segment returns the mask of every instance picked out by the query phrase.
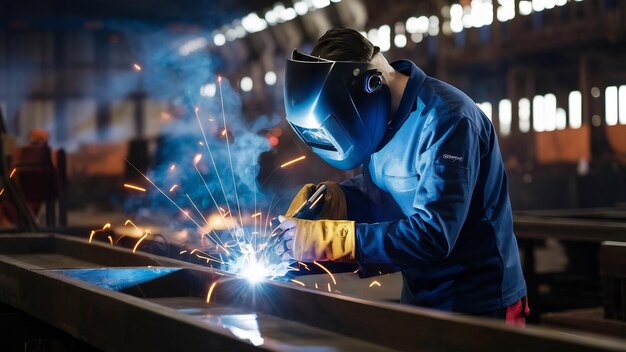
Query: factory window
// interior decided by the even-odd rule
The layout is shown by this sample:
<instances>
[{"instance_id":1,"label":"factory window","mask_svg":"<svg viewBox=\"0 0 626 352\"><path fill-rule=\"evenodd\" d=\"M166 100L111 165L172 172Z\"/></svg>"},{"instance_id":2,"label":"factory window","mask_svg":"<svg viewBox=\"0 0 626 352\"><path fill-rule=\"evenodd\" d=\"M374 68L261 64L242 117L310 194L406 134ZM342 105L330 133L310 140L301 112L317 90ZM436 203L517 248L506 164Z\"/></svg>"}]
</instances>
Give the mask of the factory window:
<instances>
[{"instance_id":1,"label":"factory window","mask_svg":"<svg viewBox=\"0 0 626 352\"><path fill-rule=\"evenodd\" d=\"M566 110L560 107L556 109L556 129L561 130L565 129L567 126Z\"/></svg>"},{"instance_id":2,"label":"factory window","mask_svg":"<svg viewBox=\"0 0 626 352\"><path fill-rule=\"evenodd\" d=\"M534 131L541 132L545 131L546 127L545 102L545 98L542 95L538 95L533 98L532 105L532 123Z\"/></svg>"},{"instance_id":3,"label":"factory window","mask_svg":"<svg viewBox=\"0 0 626 352\"><path fill-rule=\"evenodd\" d=\"M556 95L549 93L544 96L544 109L543 113L544 123L544 127L545 131L553 131L556 129L557 119L557 106Z\"/></svg>"},{"instance_id":4,"label":"factory window","mask_svg":"<svg viewBox=\"0 0 626 352\"><path fill-rule=\"evenodd\" d=\"M619 121L622 125L626 125L626 86L620 86L619 89Z\"/></svg>"},{"instance_id":5,"label":"factory window","mask_svg":"<svg viewBox=\"0 0 626 352\"><path fill-rule=\"evenodd\" d=\"M519 99L518 105L519 127L520 131L524 133L530 131L530 100L526 98Z\"/></svg>"},{"instance_id":6,"label":"factory window","mask_svg":"<svg viewBox=\"0 0 626 352\"><path fill-rule=\"evenodd\" d=\"M605 89L605 121L607 125L612 126L618 124L618 88L615 86L610 86Z\"/></svg>"},{"instance_id":7,"label":"factory window","mask_svg":"<svg viewBox=\"0 0 626 352\"><path fill-rule=\"evenodd\" d=\"M515 0L498 0L499 6L497 9L497 20L501 22L505 22L514 18L515 14Z\"/></svg>"},{"instance_id":8,"label":"factory window","mask_svg":"<svg viewBox=\"0 0 626 352\"><path fill-rule=\"evenodd\" d=\"M479 103L477 104L479 108L480 108L490 121L492 120L492 107L491 103L487 102L482 102L484 103Z\"/></svg>"},{"instance_id":9,"label":"factory window","mask_svg":"<svg viewBox=\"0 0 626 352\"><path fill-rule=\"evenodd\" d=\"M510 134L512 117L512 105L510 100L504 99L499 102L498 113L499 117L500 131L503 136L506 136Z\"/></svg>"},{"instance_id":10,"label":"factory window","mask_svg":"<svg viewBox=\"0 0 626 352\"><path fill-rule=\"evenodd\" d=\"M73 145L68 145L67 148L78 147L80 144L92 142L97 139L96 134L96 103L94 99L73 99L68 101L67 106L68 120L70 124L70 133L69 140Z\"/></svg>"},{"instance_id":11,"label":"factory window","mask_svg":"<svg viewBox=\"0 0 626 352\"><path fill-rule=\"evenodd\" d=\"M151 137L158 136L161 131L163 120L163 113L168 111L168 106L167 102L158 100L147 99L144 103L145 111L145 127L144 136Z\"/></svg>"},{"instance_id":12,"label":"factory window","mask_svg":"<svg viewBox=\"0 0 626 352\"><path fill-rule=\"evenodd\" d=\"M574 128L574 129L582 127L582 95L580 91L571 91L568 98L569 106L569 124L570 128Z\"/></svg>"},{"instance_id":13,"label":"factory window","mask_svg":"<svg viewBox=\"0 0 626 352\"><path fill-rule=\"evenodd\" d=\"M111 141L123 141L135 136L134 116L135 110L134 102L126 100L122 101L114 102L111 107L111 125L107 127L107 132L106 134Z\"/></svg>"},{"instance_id":14,"label":"factory window","mask_svg":"<svg viewBox=\"0 0 626 352\"><path fill-rule=\"evenodd\" d=\"M53 144L53 138L55 134L54 126L54 101L51 99L33 99L24 101L20 107L19 114L19 130L20 134L19 138L19 142L23 144L27 142L31 132L34 129L43 129L49 132L51 144Z\"/></svg>"}]
</instances>

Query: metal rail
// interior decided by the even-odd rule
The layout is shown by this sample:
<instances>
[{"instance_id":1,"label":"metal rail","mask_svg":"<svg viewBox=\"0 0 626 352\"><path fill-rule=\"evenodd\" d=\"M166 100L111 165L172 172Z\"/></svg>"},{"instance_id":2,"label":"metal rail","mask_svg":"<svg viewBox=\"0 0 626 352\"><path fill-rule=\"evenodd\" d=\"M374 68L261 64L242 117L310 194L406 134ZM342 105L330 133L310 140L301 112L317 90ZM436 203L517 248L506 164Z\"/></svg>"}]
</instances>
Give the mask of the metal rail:
<instances>
[{"instance_id":1,"label":"metal rail","mask_svg":"<svg viewBox=\"0 0 626 352\"><path fill-rule=\"evenodd\" d=\"M330 350L484 351L504 349L518 351L626 351L626 341L575 335L531 327L524 329L507 327L497 322L395 304L369 301L316 291L287 283L267 282L252 286L245 281L220 271L154 255L142 254L100 243L88 244L85 240L56 235L34 235L0 235L0 300L56 327L98 348L109 351L149 350L158 351L183 350L291 350L313 346ZM208 289L214 287L210 302L206 302Z\"/></svg>"}]
</instances>

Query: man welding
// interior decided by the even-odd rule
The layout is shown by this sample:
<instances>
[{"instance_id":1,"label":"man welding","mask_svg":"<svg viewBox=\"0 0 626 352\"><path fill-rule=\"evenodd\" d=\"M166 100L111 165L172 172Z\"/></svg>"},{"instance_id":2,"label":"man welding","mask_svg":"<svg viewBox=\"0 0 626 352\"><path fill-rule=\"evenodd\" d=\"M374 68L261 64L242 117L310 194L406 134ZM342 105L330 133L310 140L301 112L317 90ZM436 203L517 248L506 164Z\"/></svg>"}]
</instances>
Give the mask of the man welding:
<instances>
[{"instance_id":1,"label":"man welding","mask_svg":"<svg viewBox=\"0 0 626 352\"><path fill-rule=\"evenodd\" d=\"M401 301L408 304L467 314L499 318L510 324L523 325L529 311L525 297L526 293L513 226L506 176L494 127L473 101L462 92L450 85L430 77L409 60L399 60L390 64L372 43L355 30L339 28L330 30L319 39L310 55L294 51L286 66L285 91L286 119L310 149L334 167L348 171L362 165L362 174L339 184L327 181L321 210L315 220L298 219L293 215L319 186L308 184L297 194L279 227L284 232L283 239L287 257L301 261L357 261L360 276L369 276L384 272L402 271L404 282Z\"/></svg>"}]
</instances>

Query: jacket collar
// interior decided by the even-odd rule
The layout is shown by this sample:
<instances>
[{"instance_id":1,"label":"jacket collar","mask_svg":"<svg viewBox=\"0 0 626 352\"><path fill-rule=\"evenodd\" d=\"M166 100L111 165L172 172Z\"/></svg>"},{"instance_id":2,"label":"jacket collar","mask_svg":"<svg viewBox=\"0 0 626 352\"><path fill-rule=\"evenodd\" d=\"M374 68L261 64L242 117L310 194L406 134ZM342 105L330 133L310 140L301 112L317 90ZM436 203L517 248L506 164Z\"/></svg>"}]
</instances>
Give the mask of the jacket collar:
<instances>
[{"instance_id":1,"label":"jacket collar","mask_svg":"<svg viewBox=\"0 0 626 352\"><path fill-rule=\"evenodd\" d=\"M417 108L417 98L427 76L416 64L409 60L398 60L391 63L391 66L397 71L410 77L403 93L400 103L396 112L392 117L386 131L382 141L378 149L379 150L392 139L395 134L409 117Z\"/></svg>"}]
</instances>

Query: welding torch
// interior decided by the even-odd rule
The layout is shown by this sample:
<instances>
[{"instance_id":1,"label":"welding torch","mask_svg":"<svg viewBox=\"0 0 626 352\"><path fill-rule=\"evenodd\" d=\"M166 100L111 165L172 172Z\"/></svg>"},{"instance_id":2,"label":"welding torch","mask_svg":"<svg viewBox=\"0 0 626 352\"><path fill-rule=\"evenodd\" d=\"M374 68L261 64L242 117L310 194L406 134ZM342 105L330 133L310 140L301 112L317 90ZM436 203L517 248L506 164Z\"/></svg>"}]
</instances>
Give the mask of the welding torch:
<instances>
[{"instance_id":1,"label":"welding torch","mask_svg":"<svg viewBox=\"0 0 626 352\"><path fill-rule=\"evenodd\" d=\"M327 189L327 185L323 184L316 188L315 192L303 203L297 209L290 217L295 218L312 220L317 217L318 212L318 208L322 202L320 202L326 194ZM270 237L274 237L272 247L274 247L282 238L287 229L283 229L282 231L270 234ZM281 223L276 219L272 219L271 223L275 228Z\"/></svg>"}]
</instances>

